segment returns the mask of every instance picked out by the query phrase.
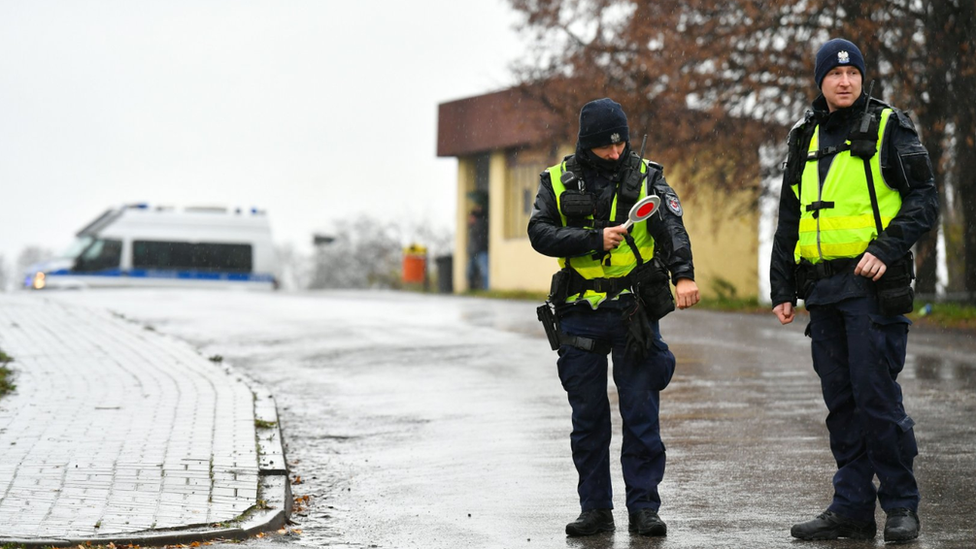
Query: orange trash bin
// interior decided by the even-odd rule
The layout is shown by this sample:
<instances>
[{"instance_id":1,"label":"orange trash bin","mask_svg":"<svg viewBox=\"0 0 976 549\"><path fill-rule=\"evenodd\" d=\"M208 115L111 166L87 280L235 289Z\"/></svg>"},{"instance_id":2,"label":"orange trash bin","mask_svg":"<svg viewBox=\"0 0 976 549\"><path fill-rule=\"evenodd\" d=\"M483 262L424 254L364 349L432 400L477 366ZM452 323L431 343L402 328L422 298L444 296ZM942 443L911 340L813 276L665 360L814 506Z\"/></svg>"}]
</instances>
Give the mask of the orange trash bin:
<instances>
[{"instance_id":1,"label":"orange trash bin","mask_svg":"<svg viewBox=\"0 0 976 549\"><path fill-rule=\"evenodd\" d=\"M403 250L402 282L407 283L423 283L426 279L426 248L417 244L413 244Z\"/></svg>"}]
</instances>

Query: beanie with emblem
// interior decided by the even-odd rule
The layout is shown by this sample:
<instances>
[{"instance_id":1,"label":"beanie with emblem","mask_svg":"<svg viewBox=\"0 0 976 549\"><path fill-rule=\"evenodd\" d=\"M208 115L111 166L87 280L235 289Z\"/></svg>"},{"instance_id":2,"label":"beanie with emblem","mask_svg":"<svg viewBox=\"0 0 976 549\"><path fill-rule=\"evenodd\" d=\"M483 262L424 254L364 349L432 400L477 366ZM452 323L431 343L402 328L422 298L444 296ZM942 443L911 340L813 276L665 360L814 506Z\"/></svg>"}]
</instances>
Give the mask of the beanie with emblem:
<instances>
[{"instance_id":1,"label":"beanie with emblem","mask_svg":"<svg viewBox=\"0 0 976 549\"><path fill-rule=\"evenodd\" d=\"M856 67L864 79L865 75L865 68L863 55L856 45L845 39L838 38L827 41L819 50L816 57L815 80L818 88L822 88L822 82L829 71L838 66L845 65Z\"/></svg>"},{"instance_id":2,"label":"beanie with emblem","mask_svg":"<svg viewBox=\"0 0 976 549\"><path fill-rule=\"evenodd\" d=\"M603 98L586 103L581 110L579 120L578 146L583 149L589 149L630 141L626 116L620 104L608 98Z\"/></svg>"}]
</instances>

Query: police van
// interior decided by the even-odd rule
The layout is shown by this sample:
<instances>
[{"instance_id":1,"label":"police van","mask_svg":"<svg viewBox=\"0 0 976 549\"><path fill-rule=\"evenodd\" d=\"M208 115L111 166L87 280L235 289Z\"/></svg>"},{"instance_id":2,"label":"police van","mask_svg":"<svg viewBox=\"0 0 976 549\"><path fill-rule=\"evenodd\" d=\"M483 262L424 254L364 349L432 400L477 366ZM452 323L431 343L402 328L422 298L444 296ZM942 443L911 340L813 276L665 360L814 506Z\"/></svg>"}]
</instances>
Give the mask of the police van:
<instances>
[{"instance_id":1,"label":"police van","mask_svg":"<svg viewBox=\"0 0 976 549\"><path fill-rule=\"evenodd\" d=\"M267 217L263 211L204 207L172 208L136 204L109 209L77 233L76 241L60 257L31 266L25 274L24 286L31 289L117 287L123 286L182 287L232 287L262 289L276 289L276 258Z\"/></svg>"}]
</instances>

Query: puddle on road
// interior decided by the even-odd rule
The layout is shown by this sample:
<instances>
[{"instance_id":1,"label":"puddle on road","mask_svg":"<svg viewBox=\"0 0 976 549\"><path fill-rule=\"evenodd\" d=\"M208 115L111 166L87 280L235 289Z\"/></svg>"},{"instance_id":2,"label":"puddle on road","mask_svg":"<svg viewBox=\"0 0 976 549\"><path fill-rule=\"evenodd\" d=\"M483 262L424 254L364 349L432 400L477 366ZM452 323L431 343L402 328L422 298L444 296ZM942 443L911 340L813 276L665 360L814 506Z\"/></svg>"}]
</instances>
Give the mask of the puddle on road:
<instances>
[{"instance_id":1,"label":"puddle on road","mask_svg":"<svg viewBox=\"0 0 976 549\"><path fill-rule=\"evenodd\" d=\"M972 389L976 387L976 368L972 363L968 363L948 357L926 354L909 355L906 360L906 369L913 370L917 379L928 381L945 381L951 383L952 387Z\"/></svg>"}]
</instances>

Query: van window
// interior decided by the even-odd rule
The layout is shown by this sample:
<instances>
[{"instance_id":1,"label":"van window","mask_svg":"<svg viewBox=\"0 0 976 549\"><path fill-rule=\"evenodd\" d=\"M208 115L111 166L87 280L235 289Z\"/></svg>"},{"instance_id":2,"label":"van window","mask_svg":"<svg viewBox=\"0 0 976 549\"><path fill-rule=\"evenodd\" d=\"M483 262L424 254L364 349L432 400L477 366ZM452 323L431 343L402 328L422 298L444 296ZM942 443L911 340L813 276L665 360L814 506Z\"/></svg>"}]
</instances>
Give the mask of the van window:
<instances>
[{"instance_id":1,"label":"van window","mask_svg":"<svg viewBox=\"0 0 976 549\"><path fill-rule=\"evenodd\" d=\"M137 240L133 242L133 267L145 269L178 269L229 272L252 272L252 246L247 244L195 243Z\"/></svg>"},{"instance_id":2,"label":"van window","mask_svg":"<svg viewBox=\"0 0 976 549\"><path fill-rule=\"evenodd\" d=\"M116 268L120 265L122 246L122 242L119 240L99 239L92 242L77 258L75 262L74 270L81 272L90 272Z\"/></svg>"}]
</instances>

